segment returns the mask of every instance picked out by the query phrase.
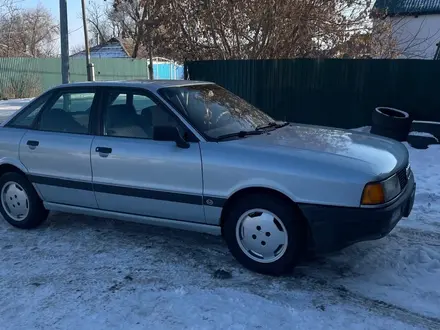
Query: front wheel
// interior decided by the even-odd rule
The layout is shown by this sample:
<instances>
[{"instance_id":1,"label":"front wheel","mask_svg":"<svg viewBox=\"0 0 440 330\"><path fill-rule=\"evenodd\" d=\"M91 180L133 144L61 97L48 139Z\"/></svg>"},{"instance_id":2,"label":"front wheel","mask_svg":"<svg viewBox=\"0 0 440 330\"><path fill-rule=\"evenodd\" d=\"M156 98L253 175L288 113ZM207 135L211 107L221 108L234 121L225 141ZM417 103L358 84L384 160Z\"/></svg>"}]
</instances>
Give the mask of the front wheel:
<instances>
[{"instance_id":1,"label":"front wheel","mask_svg":"<svg viewBox=\"0 0 440 330\"><path fill-rule=\"evenodd\" d=\"M281 275L290 271L296 266L304 250L305 238L305 232L301 215L296 212L292 205L283 200L267 194L253 194L242 198L232 205L226 216L223 230L225 239L233 256L248 269L259 273L271 275Z\"/></svg>"},{"instance_id":2,"label":"front wheel","mask_svg":"<svg viewBox=\"0 0 440 330\"><path fill-rule=\"evenodd\" d=\"M44 207L42 202L32 185L24 176L14 172L4 174L0 178L0 212L6 221L12 225L19 228L26 229L34 228L41 224L47 217L49 212Z\"/></svg>"}]
</instances>

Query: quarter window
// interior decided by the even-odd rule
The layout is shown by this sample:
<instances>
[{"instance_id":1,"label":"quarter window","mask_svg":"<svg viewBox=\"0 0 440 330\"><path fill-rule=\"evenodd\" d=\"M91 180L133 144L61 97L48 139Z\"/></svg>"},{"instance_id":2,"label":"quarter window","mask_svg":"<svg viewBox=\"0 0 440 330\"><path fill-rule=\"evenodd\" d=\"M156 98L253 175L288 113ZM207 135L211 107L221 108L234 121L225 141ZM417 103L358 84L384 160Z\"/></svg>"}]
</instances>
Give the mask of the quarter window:
<instances>
[{"instance_id":1,"label":"quarter window","mask_svg":"<svg viewBox=\"0 0 440 330\"><path fill-rule=\"evenodd\" d=\"M35 119L38 115L48 100L51 94L47 94L31 103L24 111L20 113L7 124L7 126L11 127L26 128L30 128L32 125Z\"/></svg>"},{"instance_id":2,"label":"quarter window","mask_svg":"<svg viewBox=\"0 0 440 330\"><path fill-rule=\"evenodd\" d=\"M38 130L47 131L83 134L87 134L89 131L89 124L91 109L95 96L95 92L89 93L70 92L68 93L63 93L53 104L42 113L38 126Z\"/></svg>"}]
</instances>

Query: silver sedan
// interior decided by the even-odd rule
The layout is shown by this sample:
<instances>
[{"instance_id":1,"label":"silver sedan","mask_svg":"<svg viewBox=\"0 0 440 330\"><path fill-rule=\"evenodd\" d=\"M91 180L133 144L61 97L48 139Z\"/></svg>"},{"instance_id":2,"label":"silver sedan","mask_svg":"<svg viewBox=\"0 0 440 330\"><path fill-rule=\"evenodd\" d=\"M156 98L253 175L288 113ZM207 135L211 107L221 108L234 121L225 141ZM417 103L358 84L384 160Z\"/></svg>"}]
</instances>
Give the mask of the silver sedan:
<instances>
[{"instance_id":1,"label":"silver sedan","mask_svg":"<svg viewBox=\"0 0 440 330\"><path fill-rule=\"evenodd\" d=\"M236 259L249 269L260 273L278 275L291 271L306 253L329 253L360 241L378 239L388 234L402 218L410 214L414 200L415 182L410 166L407 149L401 143L365 133L277 121L230 92L212 83L188 81L126 81L81 83L58 86L42 94L2 124L0 130L0 210L5 220L18 228L32 228L42 224L50 210L112 218L222 235Z\"/></svg>"}]
</instances>

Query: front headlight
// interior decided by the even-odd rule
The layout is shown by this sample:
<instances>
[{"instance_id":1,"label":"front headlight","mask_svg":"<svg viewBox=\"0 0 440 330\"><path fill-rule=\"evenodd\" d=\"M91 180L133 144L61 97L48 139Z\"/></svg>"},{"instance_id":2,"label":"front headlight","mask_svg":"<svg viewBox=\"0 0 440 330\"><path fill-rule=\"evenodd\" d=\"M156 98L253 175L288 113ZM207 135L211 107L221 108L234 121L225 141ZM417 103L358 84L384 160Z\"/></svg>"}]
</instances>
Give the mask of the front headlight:
<instances>
[{"instance_id":1,"label":"front headlight","mask_svg":"<svg viewBox=\"0 0 440 330\"><path fill-rule=\"evenodd\" d=\"M401 190L399 179L397 175L393 175L393 176L383 182L382 183L382 184L384 188L385 198L385 202L387 202L393 199L398 195L400 194Z\"/></svg>"},{"instance_id":2,"label":"front headlight","mask_svg":"<svg viewBox=\"0 0 440 330\"><path fill-rule=\"evenodd\" d=\"M408 164L406 168L406 175L408 179L410 179L413 173L412 174L412 170L410 164Z\"/></svg>"},{"instance_id":3,"label":"front headlight","mask_svg":"<svg viewBox=\"0 0 440 330\"><path fill-rule=\"evenodd\" d=\"M362 196L361 205L376 205L385 203L393 199L400 194L401 190L399 179L396 174L381 182L369 183L365 186Z\"/></svg>"}]
</instances>

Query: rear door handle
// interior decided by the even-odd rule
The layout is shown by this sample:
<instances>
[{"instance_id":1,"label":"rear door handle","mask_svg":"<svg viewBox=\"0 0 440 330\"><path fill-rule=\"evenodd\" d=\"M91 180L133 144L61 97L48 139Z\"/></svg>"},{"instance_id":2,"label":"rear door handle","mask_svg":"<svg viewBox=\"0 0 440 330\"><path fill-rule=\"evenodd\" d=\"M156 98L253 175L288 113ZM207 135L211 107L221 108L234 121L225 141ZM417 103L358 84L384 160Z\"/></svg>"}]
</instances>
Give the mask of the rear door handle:
<instances>
[{"instance_id":1,"label":"rear door handle","mask_svg":"<svg viewBox=\"0 0 440 330\"><path fill-rule=\"evenodd\" d=\"M28 140L27 143L28 146L31 147L37 147L39 145L39 141L32 140Z\"/></svg>"},{"instance_id":2,"label":"rear door handle","mask_svg":"<svg viewBox=\"0 0 440 330\"><path fill-rule=\"evenodd\" d=\"M107 154L113 153L112 152L112 148L104 147L96 147L95 151L100 153Z\"/></svg>"}]
</instances>

